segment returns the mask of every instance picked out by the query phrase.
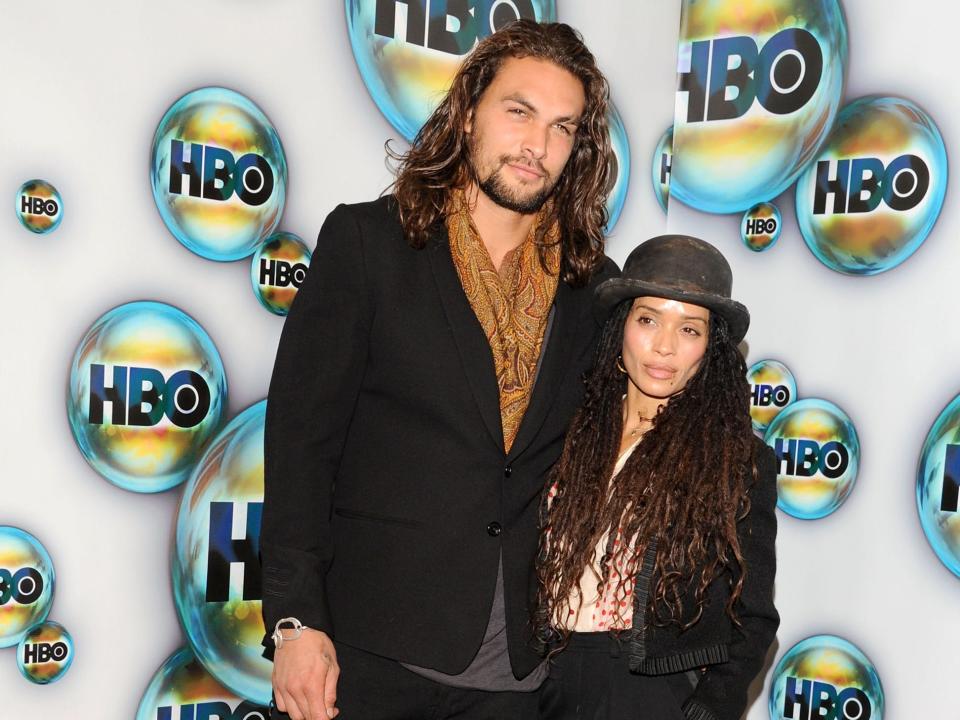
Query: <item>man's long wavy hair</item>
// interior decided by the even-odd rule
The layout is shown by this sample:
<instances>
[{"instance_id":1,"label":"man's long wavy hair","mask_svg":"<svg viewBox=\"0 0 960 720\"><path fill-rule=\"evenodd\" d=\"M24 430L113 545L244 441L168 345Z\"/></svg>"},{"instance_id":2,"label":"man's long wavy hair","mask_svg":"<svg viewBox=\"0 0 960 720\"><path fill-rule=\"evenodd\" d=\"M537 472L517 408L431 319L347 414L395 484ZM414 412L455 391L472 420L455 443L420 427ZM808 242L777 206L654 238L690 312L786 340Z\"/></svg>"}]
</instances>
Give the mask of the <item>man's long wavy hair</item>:
<instances>
[{"instance_id":1,"label":"man's long wavy hair","mask_svg":"<svg viewBox=\"0 0 960 720\"><path fill-rule=\"evenodd\" d=\"M603 328L595 367L587 377L585 398L570 427L560 459L551 472L547 486L557 489L548 511L544 502L543 520L545 524L538 561L539 590L536 634L545 641L560 639L559 647L566 644L570 632L555 623L577 609L570 596L579 590L581 575L594 562L594 551L603 534L610 532L604 555L599 560L598 594L610 578L616 594L611 627L621 627L634 608L627 600L626 584L634 581L646 548L656 541L655 573L648 598L654 624L690 627L701 618L709 584L723 574L732 588L725 612L739 625L734 607L740 596L746 571L737 534L737 523L749 512L748 487L757 480L745 361L729 334L725 320L711 313L707 348L698 370L683 388L664 405L615 479L611 482L623 430L622 407L628 377L618 367L626 321L634 302L629 298L616 307ZM683 607L682 597L693 589L694 607ZM614 544L618 529L624 542ZM613 568L626 568L621 577Z\"/></svg>"},{"instance_id":2,"label":"man's long wavy hair","mask_svg":"<svg viewBox=\"0 0 960 720\"><path fill-rule=\"evenodd\" d=\"M399 154L386 144L387 155L397 163L393 192L399 205L400 219L409 245L421 249L426 243L432 226L443 217L453 189L466 187L473 178L469 138L463 126L506 59L530 57L549 61L571 73L582 82L586 100L585 109L578 125L573 150L545 208L547 215L535 240L542 245L553 220L559 223L562 252L561 278L573 286L583 286L603 258L604 228L607 222L606 197L615 180L607 120L609 90L607 82L578 34L565 23L543 23L519 19L480 42L465 60L454 78L449 92L418 133L408 153Z\"/></svg>"}]
</instances>

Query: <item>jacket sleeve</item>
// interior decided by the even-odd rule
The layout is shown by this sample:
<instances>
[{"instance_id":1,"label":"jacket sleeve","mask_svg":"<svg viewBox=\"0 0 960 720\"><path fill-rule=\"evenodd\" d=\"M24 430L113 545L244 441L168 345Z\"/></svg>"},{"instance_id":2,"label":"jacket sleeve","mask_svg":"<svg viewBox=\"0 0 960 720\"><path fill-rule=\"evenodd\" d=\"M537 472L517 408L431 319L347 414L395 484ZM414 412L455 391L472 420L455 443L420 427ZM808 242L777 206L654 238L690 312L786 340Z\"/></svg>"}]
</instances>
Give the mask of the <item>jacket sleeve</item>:
<instances>
[{"instance_id":1,"label":"jacket sleeve","mask_svg":"<svg viewBox=\"0 0 960 720\"><path fill-rule=\"evenodd\" d=\"M342 205L329 214L320 232L309 269L286 319L280 340L267 399L264 447L264 501L260 542L265 656L272 659L274 626L282 617L296 617L307 627L334 633L325 591L325 576L333 558L330 521L333 486L364 371L372 313L366 285L362 237L352 210Z\"/></svg>"},{"instance_id":2,"label":"jacket sleeve","mask_svg":"<svg viewBox=\"0 0 960 720\"><path fill-rule=\"evenodd\" d=\"M746 574L740 600L735 609L742 625L734 628L727 662L709 666L691 696L682 706L687 720L739 720L746 708L748 687L762 667L768 649L774 639L779 623L779 615L774 604L774 585L776 566L775 544L777 525L775 510L777 501L775 456L770 448L757 441L758 447L757 457L758 479L750 492L751 508L747 516L740 522L739 537L746 568Z\"/></svg>"}]
</instances>

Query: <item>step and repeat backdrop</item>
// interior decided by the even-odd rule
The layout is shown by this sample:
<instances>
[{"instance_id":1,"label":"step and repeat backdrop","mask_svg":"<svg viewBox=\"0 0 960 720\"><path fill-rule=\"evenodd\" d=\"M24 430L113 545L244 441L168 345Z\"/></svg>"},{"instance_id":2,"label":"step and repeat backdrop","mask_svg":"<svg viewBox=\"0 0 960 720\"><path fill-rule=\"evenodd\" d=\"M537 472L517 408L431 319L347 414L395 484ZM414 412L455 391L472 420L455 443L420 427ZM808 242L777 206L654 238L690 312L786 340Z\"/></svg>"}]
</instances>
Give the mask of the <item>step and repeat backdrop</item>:
<instances>
[{"instance_id":1,"label":"step and repeat backdrop","mask_svg":"<svg viewBox=\"0 0 960 720\"><path fill-rule=\"evenodd\" d=\"M0 224L4 248L0 507L0 716L18 718L134 718L138 720L265 720L271 665L261 657L259 538L262 505L265 398L280 328L309 264L316 231L335 204L372 199L391 183L383 143L406 147L477 40L518 17L568 22L580 30L612 83L610 129L616 172L609 189L608 253L620 263L639 241L668 230L699 235L719 246L734 267L735 293L754 313L746 345L754 428L777 453L780 531L777 600L783 621L746 718L787 720L937 717L948 709L960 623L952 611L960 597L960 375L952 365L960 340L951 323L953 280L960 268L948 198L949 154L960 103L949 94L951 25L936 2L789 0L585 3L580 0L213 0L143 4L46 2L41 18L28 7L4 8L0 52L8 75L6 112L0 114L0 196L6 191L9 211Z\"/></svg>"}]
</instances>

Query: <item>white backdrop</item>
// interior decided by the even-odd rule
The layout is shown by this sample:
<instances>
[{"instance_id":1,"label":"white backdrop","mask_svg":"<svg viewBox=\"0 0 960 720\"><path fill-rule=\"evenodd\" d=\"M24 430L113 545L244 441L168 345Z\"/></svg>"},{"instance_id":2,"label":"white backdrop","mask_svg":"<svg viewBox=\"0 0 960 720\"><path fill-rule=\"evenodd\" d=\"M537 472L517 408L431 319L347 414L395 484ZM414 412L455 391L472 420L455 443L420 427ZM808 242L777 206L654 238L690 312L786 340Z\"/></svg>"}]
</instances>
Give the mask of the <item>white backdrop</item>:
<instances>
[{"instance_id":1,"label":"white backdrop","mask_svg":"<svg viewBox=\"0 0 960 720\"><path fill-rule=\"evenodd\" d=\"M70 358L83 332L107 309L138 298L165 301L194 316L215 341L227 370L230 417L265 396L282 319L264 312L250 290L248 261L220 264L193 256L168 233L155 209L148 179L148 153L155 126L174 100L197 86L224 85L247 95L264 110L280 134L289 164L288 200L281 228L299 234L311 246L326 213L337 203L371 199L391 181L383 161L383 140L397 136L366 92L351 54L341 0L208 0L152 2L51 0L43 4L7 3L0 10L0 66L6 92L0 128L0 214L3 260L0 380L5 385L0 416L0 524L19 526L37 535L51 554L58 576L51 618L65 625L76 642L76 662L61 681L37 687L19 677L13 649L0 650L0 718L131 718L154 671L184 641L174 613L168 553L179 490L144 496L119 490L91 471L74 445L66 420L64 391ZM735 293L753 312L748 362L777 357L794 370L801 397L824 397L841 405L854 419L864 449L858 484L844 506L826 519L804 522L780 514L778 602L782 617L777 655L812 633L835 633L857 644L875 662L886 690L887 718L910 720L948 713L950 681L960 668L952 648L960 636L960 583L938 561L922 535L914 503L915 468L923 438L942 407L960 390L960 336L950 324L953 289L960 261L951 241L959 231L950 188L943 212L928 242L901 267L875 278L846 278L827 269L806 249L795 226L791 190L777 201L784 216L785 233L771 251L754 255L739 242L739 216L708 216L671 203L668 228L698 233L722 248L734 267ZM650 188L649 169L654 145L673 118L679 2L558 0L558 17L580 29L608 76L631 143L633 169L626 204L607 251L620 264L634 245L668 227ZM949 151L957 137L960 102L952 88L952 17L935 1L844 1L851 41L847 99L878 91L914 99L936 119ZM51 181L63 194L64 222L49 236L33 236L20 227L11 209L18 186L34 176ZM749 720L767 719L765 692L748 713Z\"/></svg>"}]
</instances>

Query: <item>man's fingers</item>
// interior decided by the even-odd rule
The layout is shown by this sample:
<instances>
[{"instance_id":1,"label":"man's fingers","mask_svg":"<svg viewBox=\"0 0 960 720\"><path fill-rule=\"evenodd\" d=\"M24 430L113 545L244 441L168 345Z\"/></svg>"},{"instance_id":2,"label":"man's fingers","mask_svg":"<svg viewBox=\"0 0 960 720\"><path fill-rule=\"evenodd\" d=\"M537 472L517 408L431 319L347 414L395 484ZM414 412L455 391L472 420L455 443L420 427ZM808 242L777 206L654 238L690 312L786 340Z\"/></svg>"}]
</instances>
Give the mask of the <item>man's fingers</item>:
<instances>
[{"instance_id":1,"label":"man's fingers","mask_svg":"<svg viewBox=\"0 0 960 720\"><path fill-rule=\"evenodd\" d=\"M318 708L316 705L312 704L309 695L305 692L303 688L295 688L290 692L293 698L301 710L302 718L293 720L324 720L321 714L318 714L318 710L322 714L322 706Z\"/></svg>"},{"instance_id":2,"label":"man's fingers","mask_svg":"<svg viewBox=\"0 0 960 720\"><path fill-rule=\"evenodd\" d=\"M304 712L290 695L282 690L276 689L275 694L276 706L280 711L288 714L292 720L305 720Z\"/></svg>"},{"instance_id":3,"label":"man's fingers","mask_svg":"<svg viewBox=\"0 0 960 720\"><path fill-rule=\"evenodd\" d=\"M335 707L337 696L337 684L340 672L338 665L335 663L330 666L325 679L323 697L327 714L329 718L335 717L340 711Z\"/></svg>"}]
</instances>

